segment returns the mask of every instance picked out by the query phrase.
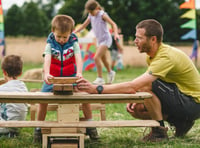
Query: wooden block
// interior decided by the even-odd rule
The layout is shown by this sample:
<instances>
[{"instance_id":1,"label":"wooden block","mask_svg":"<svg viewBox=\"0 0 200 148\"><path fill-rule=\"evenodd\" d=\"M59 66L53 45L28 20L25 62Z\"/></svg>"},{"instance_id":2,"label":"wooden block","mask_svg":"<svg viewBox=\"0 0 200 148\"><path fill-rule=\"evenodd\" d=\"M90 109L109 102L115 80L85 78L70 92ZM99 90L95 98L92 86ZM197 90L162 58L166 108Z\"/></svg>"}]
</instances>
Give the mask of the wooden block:
<instances>
[{"instance_id":1,"label":"wooden block","mask_svg":"<svg viewBox=\"0 0 200 148\"><path fill-rule=\"evenodd\" d=\"M73 84L54 84L53 89L54 96L55 95L72 95L73 93Z\"/></svg>"},{"instance_id":2,"label":"wooden block","mask_svg":"<svg viewBox=\"0 0 200 148\"><path fill-rule=\"evenodd\" d=\"M44 134L50 134L51 132L51 128L41 128L41 133Z\"/></svg>"},{"instance_id":3,"label":"wooden block","mask_svg":"<svg viewBox=\"0 0 200 148\"><path fill-rule=\"evenodd\" d=\"M77 133L77 128L41 128L42 132L42 134L49 134L64 133Z\"/></svg>"},{"instance_id":4,"label":"wooden block","mask_svg":"<svg viewBox=\"0 0 200 148\"><path fill-rule=\"evenodd\" d=\"M79 104L59 104L58 107L58 109L57 109L59 113L67 113L65 114L70 113L79 113Z\"/></svg>"},{"instance_id":5,"label":"wooden block","mask_svg":"<svg viewBox=\"0 0 200 148\"><path fill-rule=\"evenodd\" d=\"M73 95L73 91L53 91L53 94L56 95Z\"/></svg>"},{"instance_id":6,"label":"wooden block","mask_svg":"<svg viewBox=\"0 0 200 148\"><path fill-rule=\"evenodd\" d=\"M55 77L52 79L48 79L49 82L53 84L72 84L76 82L76 80L80 79L77 77Z\"/></svg>"},{"instance_id":7,"label":"wooden block","mask_svg":"<svg viewBox=\"0 0 200 148\"><path fill-rule=\"evenodd\" d=\"M57 114L58 122L73 122L71 121L78 122L79 120L79 104L60 104L59 103L58 108Z\"/></svg>"},{"instance_id":8,"label":"wooden block","mask_svg":"<svg viewBox=\"0 0 200 148\"><path fill-rule=\"evenodd\" d=\"M60 133L58 134L42 134L43 138L42 142L43 148L48 148L46 147L51 146L51 148L53 144L64 144L69 145L73 148L74 145L70 145L71 144L77 144L77 148L78 148L79 145L79 148L84 148L84 134L78 133ZM62 145L59 145L60 147L63 148ZM58 143L59 142L61 143Z\"/></svg>"},{"instance_id":9,"label":"wooden block","mask_svg":"<svg viewBox=\"0 0 200 148\"><path fill-rule=\"evenodd\" d=\"M51 128L51 133L77 133L77 128Z\"/></svg>"},{"instance_id":10,"label":"wooden block","mask_svg":"<svg viewBox=\"0 0 200 148\"><path fill-rule=\"evenodd\" d=\"M51 148L78 148L78 144L51 144Z\"/></svg>"},{"instance_id":11,"label":"wooden block","mask_svg":"<svg viewBox=\"0 0 200 148\"><path fill-rule=\"evenodd\" d=\"M71 114L73 113L69 114L70 113L66 114L58 114L58 121L59 123L62 122L60 123L64 122L62 123L71 122L78 122L79 120L79 114Z\"/></svg>"},{"instance_id":12,"label":"wooden block","mask_svg":"<svg viewBox=\"0 0 200 148\"><path fill-rule=\"evenodd\" d=\"M73 91L73 84L54 84L53 86L53 90L56 91Z\"/></svg>"}]
</instances>

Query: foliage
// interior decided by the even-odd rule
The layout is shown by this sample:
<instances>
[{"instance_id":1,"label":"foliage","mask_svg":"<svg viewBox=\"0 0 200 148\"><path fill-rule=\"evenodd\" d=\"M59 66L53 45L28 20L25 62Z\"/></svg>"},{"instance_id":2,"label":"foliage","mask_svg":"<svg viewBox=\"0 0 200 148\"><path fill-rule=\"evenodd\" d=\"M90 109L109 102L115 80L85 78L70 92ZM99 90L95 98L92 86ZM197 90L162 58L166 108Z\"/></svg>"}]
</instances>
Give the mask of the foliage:
<instances>
[{"instance_id":1,"label":"foliage","mask_svg":"<svg viewBox=\"0 0 200 148\"><path fill-rule=\"evenodd\" d=\"M22 33L23 26L23 22L24 18L23 13L20 8L16 5L13 5L8 11L6 16L5 19L5 34L7 35L16 36Z\"/></svg>"},{"instance_id":2,"label":"foliage","mask_svg":"<svg viewBox=\"0 0 200 148\"><path fill-rule=\"evenodd\" d=\"M153 0L149 1L129 0L99 0L100 5L103 7L108 14L116 23L122 30L124 36L124 40L126 41L134 36L135 32L135 27L138 22L142 20L151 18L156 19L162 24L165 32L164 37L164 42L179 42L181 36L188 32L188 29L181 29L180 25L184 24L187 20L179 17L187 11L187 9L179 9L180 4L186 1L182 0ZM47 3L43 3L44 0L34 0L36 1L25 2L21 9L15 5L10 8L5 16L5 21L6 35L10 35L14 36L21 35L46 36L48 33L50 28L49 27L50 22L53 16L57 14L66 14L72 16L77 24L81 24L87 18L84 15L83 17L84 7L86 0L46 0ZM199 29L200 27L200 10L197 10L197 23ZM64 5L57 11L55 9L55 5L59 3ZM198 35L200 35L200 30L198 30ZM15 24L15 26L12 25Z\"/></svg>"},{"instance_id":3,"label":"foliage","mask_svg":"<svg viewBox=\"0 0 200 148\"><path fill-rule=\"evenodd\" d=\"M47 19L46 15L44 15L43 11L41 11L38 7L36 3L30 2L31 3L26 3L28 4L24 6L24 20L29 23L24 23L24 32L23 30L24 35L25 35L42 36L46 34L47 32L48 27L49 27L48 23L48 19Z\"/></svg>"}]
</instances>

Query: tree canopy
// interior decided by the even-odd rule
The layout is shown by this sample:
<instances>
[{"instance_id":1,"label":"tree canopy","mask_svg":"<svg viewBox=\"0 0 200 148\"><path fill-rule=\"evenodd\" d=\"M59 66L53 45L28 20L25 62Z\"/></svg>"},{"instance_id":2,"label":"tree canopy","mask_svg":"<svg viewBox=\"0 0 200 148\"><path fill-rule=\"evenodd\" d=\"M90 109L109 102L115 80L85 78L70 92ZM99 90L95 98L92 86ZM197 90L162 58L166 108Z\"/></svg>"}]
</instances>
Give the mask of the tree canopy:
<instances>
[{"instance_id":1,"label":"tree canopy","mask_svg":"<svg viewBox=\"0 0 200 148\"><path fill-rule=\"evenodd\" d=\"M129 0L99 0L100 4L112 19L114 21L115 21L119 28L121 28L125 40L129 40L130 38L134 38L135 31L135 27L138 22L144 19L152 18L157 20L163 25L164 31L164 41L171 42L179 42L182 35L188 32L188 29L181 29L180 26L189 20L180 18L181 15L188 10L179 9L180 4L184 2L184 0L153 0L149 1ZM65 1L57 0L48 0L48 3L43 3L43 0L39 0L36 2L25 2L21 9L18 6L14 5L9 9L5 15L5 31L6 35L16 36L19 35L45 36L50 32L50 22L53 16L57 14L66 14L72 16L77 24L81 24L87 17L83 15L84 11L84 7L86 0L63 0ZM198 28L200 28L200 12L198 9L197 16ZM55 4L62 4L60 9L58 10L55 9ZM199 30L197 34L200 34Z\"/></svg>"}]
</instances>

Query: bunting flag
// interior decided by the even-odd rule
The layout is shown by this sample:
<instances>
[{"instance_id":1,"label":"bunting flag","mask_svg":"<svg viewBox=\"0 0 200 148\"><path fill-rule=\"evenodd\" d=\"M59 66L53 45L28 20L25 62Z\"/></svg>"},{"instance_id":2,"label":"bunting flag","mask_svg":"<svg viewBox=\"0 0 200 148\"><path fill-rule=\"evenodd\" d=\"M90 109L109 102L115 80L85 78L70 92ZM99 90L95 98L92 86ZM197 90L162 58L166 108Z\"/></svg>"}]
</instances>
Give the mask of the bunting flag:
<instances>
[{"instance_id":1,"label":"bunting flag","mask_svg":"<svg viewBox=\"0 0 200 148\"><path fill-rule=\"evenodd\" d=\"M196 38L196 29L194 29L190 31L189 32L182 36L181 37L182 40L193 39L195 40Z\"/></svg>"},{"instance_id":2,"label":"bunting flag","mask_svg":"<svg viewBox=\"0 0 200 148\"><path fill-rule=\"evenodd\" d=\"M195 9L195 0L188 0L190 1L184 2L184 3L180 5L180 9Z\"/></svg>"},{"instance_id":3,"label":"bunting flag","mask_svg":"<svg viewBox=\"0 0 200 148\"><path fill-rule=\"evenodd\" d=\"M195 2L195 0L191 0L187 1L180 5L180 9L191 9L185 13L181 16L181 18L185 18L192 19L179 27L182 28L184 28L193 29L184 35L182 36L181 37L182 40L191 39L197 39L197 33L196 29L197 31L196 18Z\"/></svg>"},{"instance_id":4,"label":"bunting flag","mask_svg":"<svg viewBox=\"0 0 200 148\"><path fill-rule=\"evenodd\" d=\"M2 56L5 56L5 42L4 31L4 27L3 14L2 1L0 0L0 48L2 52Z\"/></svg>"},{"instance_id":5,"label":"bunting flag","mask_svg":"<svg viewBox=\"0 0 200 148\"><path fill-rule=\"evenodd\" d=\"M181 16L181 18L195 19L196 18L195 11L196 10L192 9L188 11Z\"/></svg>"},{"instance_id":6,"label":"bunting flag","mask_svg":"<svg viewBox=\"0 0 200 148\"><path fill-rule=\"evenodd\" d=\"M191 20L184 24L179 27L184 28L186 28L193 29L189 31L189 32L182 36L181 37L182 40L190 39L194 39L193 47L192 52L190 56L191 60L194 56L195 60L195 65L197 65L198 53L198 42L199 42L197 38L197 30L196 17L196 13L195 0L190 0L180 5L180 9L191 9L181 16L181 18L187 18L191 19Z\"/></svg>"},{"instance_id":7,"label":"bunting flag","mask_svg":"<svg viewBox=\"0 0 200 148\"><path fill-rule=\"evenodd\" d=\"M196 19L192 19L194 20L191 20L184 24L179 27L183 28L196 29Z\"/></svg>"}]
</instances>

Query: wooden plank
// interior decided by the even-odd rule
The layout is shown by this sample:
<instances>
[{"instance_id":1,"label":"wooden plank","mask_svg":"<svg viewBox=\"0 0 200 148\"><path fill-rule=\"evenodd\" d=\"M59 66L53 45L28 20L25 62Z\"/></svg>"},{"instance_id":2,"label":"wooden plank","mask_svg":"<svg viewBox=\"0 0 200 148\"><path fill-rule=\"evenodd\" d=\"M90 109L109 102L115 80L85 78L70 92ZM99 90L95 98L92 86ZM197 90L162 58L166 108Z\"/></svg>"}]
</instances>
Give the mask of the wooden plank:
<instances>
[{"instance_id":1,"label":"wooden plank","mask_svg":"<svg viewBox=\"0 0 200 148\"><path fill-rule=\"evenodd\" d=\"M77 133L77 130L79 129L75 128L42 128L41 131L42 129L42 134L49 134L54 133L52 134L59 133Z\"/></svg>"},{"instance_id":2,"label":"wooden plank","mask_svg":"<svg viewBox=\"0 0 200 148\"><path fill-rule=\"evenodd\" d=\"M78 127L76 128L89 127L99 127L103 128L108 127L145 127L151 127L160 126L160 125L157 121L153 120L118 120L114 121L83 121L75 122L59 123L56 121L0 121L0 127L41 127L60 128L71 128Z\"/></svg>"},{"instance_id":3,"label":"wooden plank","mask_svg":"<svg viewBox=\"0 0 200 148\"><path fill-rule=\"evenodd\" d=\"M78 148L78 144L72 144L68 143L70 144L62 143L54 143L56 144L51 144L51 148Z\"/></svg>"},{"instance_id":4,"label":"wooden plank","mask_svg":"<svg viewBox=\"0 0 200 148\"><path fill-rule=\"evenodd\" d=\"M19 79L22 81L26 83L43 83L45 81L43 80L28 79Z\"/></svg>"},{"instance_id":5,"label":"wooden plank","mask_svg":"<svg viewBox=\"0 0 200 148\"><path fill-rule=\"evenodd\" d=\"M76 80L80 79L77 77L55 77L47 80L49 81L49 82L53 84L72 84L76 82Z\"/></svg>"},{"instance_id":6,"label":"wooden plank","mask_svg":"<svg viewBox=\"0 0 200 148\"><path fill-rule=\"evenodd\" d=\"M43 80L29 79L19 79L19 80L24 82L27 83L43 83L45 81ZM6 82L4 78L0 78L0 85L5 83Z\"/></svg>"},{"instance_id":7,"label":"wooden plank","mask_svg":"<svg viewBox=\"0 0 200 148\"><path fill-rule=\"evenodd\" d=\"M134 94L95 94L79 93L75 93L72 95L54 95L53 93L37 92L0 92L0 102L3 103L47 103L52 104L50 103L69 104L88 103L134 103L132 102L139 103L144 102L144 99L148 99L152 97L152 96L150 93L146 92L138 92Z\"/></svg>"},{"instance_id":8,"label":"wooden plank","mask_svg":"<svg viewBox=\"0 0 200 148\"><path fill-rule=\"evenodd\" d=\"M73 84L54 84L53 89L53 91L73 91Z\"/></svg>"}]
</instances>

